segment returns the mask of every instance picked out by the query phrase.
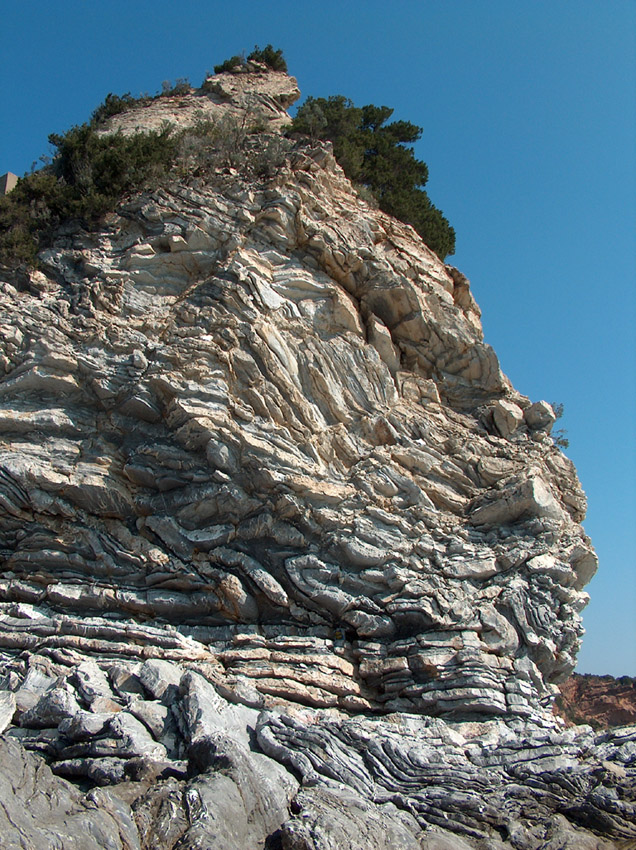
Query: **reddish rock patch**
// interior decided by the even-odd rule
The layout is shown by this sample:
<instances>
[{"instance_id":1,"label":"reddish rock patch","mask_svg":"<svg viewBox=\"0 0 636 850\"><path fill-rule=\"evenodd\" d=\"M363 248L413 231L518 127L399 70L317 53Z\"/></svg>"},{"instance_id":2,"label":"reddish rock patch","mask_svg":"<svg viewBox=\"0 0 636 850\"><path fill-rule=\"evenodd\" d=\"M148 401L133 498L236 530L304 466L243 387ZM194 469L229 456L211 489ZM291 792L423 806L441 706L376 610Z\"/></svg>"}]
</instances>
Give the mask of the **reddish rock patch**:
<instances>
[{"instance_id":1,"label":"reddish rock patch","mask_svg":"<svg viewBox=\"0 0 636 850\"><path fill-rule=\"evenodd\" d=\"M596 675L575 673L570 678L560 685L561 695L556 701L555 712L572 725L585 723L597 728L605 728L636 723L636 678L626 676L615 678L609 675L600 676Z\"/></svg>"}]
</instances>

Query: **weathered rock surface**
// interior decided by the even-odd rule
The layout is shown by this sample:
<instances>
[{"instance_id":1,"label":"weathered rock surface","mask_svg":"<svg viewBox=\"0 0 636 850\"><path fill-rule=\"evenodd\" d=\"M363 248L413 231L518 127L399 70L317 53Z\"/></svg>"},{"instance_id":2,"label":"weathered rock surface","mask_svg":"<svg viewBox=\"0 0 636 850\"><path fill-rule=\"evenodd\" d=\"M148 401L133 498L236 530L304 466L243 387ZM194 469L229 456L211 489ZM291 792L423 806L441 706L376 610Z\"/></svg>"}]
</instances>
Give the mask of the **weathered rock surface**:
<instances>
[{"instance_id":1,"label":"weathered rock surface","mask_svg":"<svg viewBox=\"0 0 636 850\"><path fill-rule=\"evenodd\" d=\"M636 723L636 679L627 676L616 678L608 675L604 676L575 673L559 686L560 694L554 710L569 723L586 723L599 728L606 728Z\"/></svg>"},{"instance_id":2,"label":"weathered rock surface","mask_svg":"<svg viewBox=\"0 0 636 850\"><path fill-rule=\"evenodd\" d=\"M275 131L285 128L291 120L286 110L301 96L295 79L282 72L276 72L257 62L250 62L233 72L209 76L200 88L154 99L140 107L120 113L108 119L102 131L107 133L118 132L128 135L141 131L160 131L168 124L180 129L207 122L226 121L233 118L244 124L254 124ZM180 238L175 234L175 241Z\"/></svg>"},{"instance_id":3,"label":"weathered rock surface","mask_svg":"<svg viewBox=\"0 0 636 850\"><path fill-rule=\"evenodd\" d=\"M0 580L0 712L6 759L22 774L7 774L2 799L15 846L45 846L49 834L60 835L60 847L263 848L387 847L498 848L606 847L635 837L636 730L627 728L595 737L588 727L563 732L550 712L558 684L572 672L582 632L580 615L597 560L581 526L586 501L571 463L548 436L555 416L545 401L532 403L513 389L486 343L466 277L434 256L410 228L361 202L325 145L292 140L274 177L227 169L210 181L178 182L123 200L118 212L90 234L69 223L32 273L6 272L0 288L0 529L3 559ZM254 139L266 149L297 93L294 79L255 69L214 78L200 91L155 102L111 119L108 132L153 128L165 119L184 127L202 117L266 116L268 132ZM56 804L35 820L20 811L29 782Z\"/></svg>"}]
</instances>

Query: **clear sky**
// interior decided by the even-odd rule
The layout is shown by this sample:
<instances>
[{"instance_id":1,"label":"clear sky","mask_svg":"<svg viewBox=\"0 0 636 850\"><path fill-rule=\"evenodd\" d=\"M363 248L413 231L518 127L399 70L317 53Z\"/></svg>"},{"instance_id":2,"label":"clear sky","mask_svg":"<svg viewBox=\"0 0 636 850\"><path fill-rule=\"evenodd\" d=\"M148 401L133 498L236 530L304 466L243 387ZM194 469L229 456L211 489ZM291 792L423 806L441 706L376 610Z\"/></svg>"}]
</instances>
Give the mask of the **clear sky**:
<instances>
[{"instance_id":1,"label":"clear sky","mask_svg":"<svg viewBox=\"0 0 636 850\"><path fill-rule=\"evenodd\" d=\"M566 452L576 464L590 504L585 527L600 556L600 571L587 589L593 598L583 617L587 630L578 670L636 676L636 298L636 156L636 2L632 0L398 0L324 0L320 3L293 0L199 0L56 0L7 0L2 4L0 68L0 170L23 174L48 149L47 135L84 121L109 92L156 93L164 80L185 77L198 86L208 70L229 56L269 43L282 48L304 96L346 95L359 105L370 103L395 107L395 115L424 127L416 154L430 166L429 194L457 230L457 254L449 259L469 277L482 310L485 334L517 389L531 398L563 403L570 447Z\"/></svg>"}]
</instances>

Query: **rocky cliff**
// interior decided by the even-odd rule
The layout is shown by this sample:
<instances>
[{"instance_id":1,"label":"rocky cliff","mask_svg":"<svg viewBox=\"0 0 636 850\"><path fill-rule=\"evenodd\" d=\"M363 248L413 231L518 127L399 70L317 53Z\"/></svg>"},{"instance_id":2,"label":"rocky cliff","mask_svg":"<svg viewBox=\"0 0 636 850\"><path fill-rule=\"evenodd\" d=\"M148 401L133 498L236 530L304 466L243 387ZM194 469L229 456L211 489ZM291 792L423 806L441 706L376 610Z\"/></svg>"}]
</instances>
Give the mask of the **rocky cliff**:
<instances>
[{"instance_id":1,"label":"rocky cliff","mask_svg":"<svg viewBox=\"0 0 636 850\"><path fill-rule=\"evenodd\" d=\"M90 232L69 221L33 272L5 269L1 292L0 522L3 562L0 580L1 724L5 730L2 829L15 846L45 847L55 833L64 847L220 848L601 847L635 836L636 728L595 736L587 726L563 731L550 713L559 682L571 673L582 632L579 615L597 559L580 526L586 503L573 467L550 438L553 410L514 391L483 335L467 278L431 253L410 227L368 206L355 192L325 144L279 136L298 91L294 78L250 66L209 79L201 89L112 116L100 131L132 133L170 122L184 128L204 117L222 126L258 122L243 163L201 178L173 178L155 189L123 198L117 211ZM45 799L46 815L24 814L25 788ZM274 149L275 167L262 167Z\"/></svg>"},{"instance_id":2,"label":"rocky cliff","mask_svg":"<svg viewBox=\"0 0 636 850\"><path fill-rule=\"evenodd\" d=\"M560 694L555 703L556 711L570 724L587 723L597 728L605 728L636 723L636 679L626 676L617 678L607 675L603 676L575 673L559 686Z\"/></svg>"}]
</instances>

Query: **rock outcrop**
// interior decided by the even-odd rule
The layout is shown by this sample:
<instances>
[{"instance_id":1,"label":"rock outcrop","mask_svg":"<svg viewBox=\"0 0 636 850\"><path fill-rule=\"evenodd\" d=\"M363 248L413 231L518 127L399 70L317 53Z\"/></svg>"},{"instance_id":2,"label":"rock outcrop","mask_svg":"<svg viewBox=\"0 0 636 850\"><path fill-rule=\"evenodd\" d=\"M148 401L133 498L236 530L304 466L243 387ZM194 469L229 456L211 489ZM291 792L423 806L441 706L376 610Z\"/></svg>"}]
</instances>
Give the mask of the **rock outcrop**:
<instances>
[{"instance_id":1,"label":"rock outcrop","mask_svg":"<svg viewBox=\"0 0 636 850\"><path fill-rule=\"evenodd\" d=\"M557 699L554 710L569 723L578 724L585 723L600 728L607 728L629 724L636 724L636 679L626 676L617 678L607 675L575 674L559 685L560 695Z\"/></svg>"},{"instance_id":2,"label":"rock outcrop","mask_svg":"<svg viewBox=\"0 0 636 850\"><path fill-rule=\"evenodd\" d=\"M63 847L388 847L487 847L609 847L603 839L635 838L636 729L615 730L595 738L589 727L562 731L550 711L559 683L571 673L582 633L580 615L597 559L580 525L586 503L573 466L549 437L554 411L515 392L482 336L478 310L465 277L431 253L410 227L366 206L343 175L327 144L286 140L273 175L228 168L210 180L175 181L123 200L117 212L90 233L70 223L42 256L39 272L6 272L0 290L0 527L4 560L0 580L1 720L5 733L3 763L14 764L3 795L19 810L26 785L37 781L60 805L35 823L9 813L16 846L44 846L38 830L57 829L55 818L86 823L94 844L74 844L75 828L60 833ZM253 146L268 151L298 90L287 75L250 69L209 79L203 89L114 116L103 131L133 132L169 120L178 125L247 115L262 126Z\"/></svg>"},{"instance_id":3,"label":"rock outcrop","mask_svg":"<svg viewBox=\"0 0 636 850\"><path fill-rule=\"evenodd\" d=\"M182 87L180 93L155 98L137 108L128 109L105 120L100 129L100 133L109 134L120 132L127 136L138 132L160 131L167 125L179 130L210 122L216 124L220 122L229 125L233 120L245 128L257 127L261 131L277 132L286 128L291 122L287 109L297 101L300 95L296 80L284 73L272 71L261 63L250 61L233 72L208 76L200 89Z\"/></svg>"}]
</instances>

